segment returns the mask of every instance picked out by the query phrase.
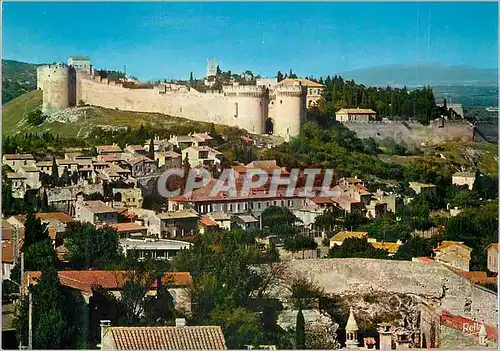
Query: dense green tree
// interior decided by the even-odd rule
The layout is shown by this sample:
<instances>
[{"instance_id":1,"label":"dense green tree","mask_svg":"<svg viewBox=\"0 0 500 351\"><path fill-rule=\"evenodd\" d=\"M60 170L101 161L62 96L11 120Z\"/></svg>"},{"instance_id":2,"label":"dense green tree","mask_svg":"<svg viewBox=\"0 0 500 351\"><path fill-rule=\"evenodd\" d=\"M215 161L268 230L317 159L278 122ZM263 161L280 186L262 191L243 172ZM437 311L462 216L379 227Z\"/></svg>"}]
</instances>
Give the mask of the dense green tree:
<instances>
[{"instance_id":1,"label":"dense green tree","mask_svg":"<svg viewBox=\"0 0 500 351\"><path fill-rule=\"evenodd\" d=\"M294 253L297 252L302 251L303 257L304 257L305 250L315 250L318 246L313 237L305 236L301 235L297 235L292 237L287 237L284 242L284 246L285 250L290 251Z\"/></svg>"},{"instance_id":2,"label":"dense green tree","mask_svg":"<svg viewBox=\"0 0 500 351\"><path fill-rule=\"evenodd\" d=\"M67 257L70 266L76 269L102 269L109 265L115 264L122 259L122 252L119 243L119 235L113 228L109 227L96 228L88 223L81 223L77 222L68 224L68 231L72 233L66 245L68 250Z\"/></svg>"},{"instance_id":3,"label":"dense green tree","mask_svg":"<svg viewBox=\"0 0 500 351\"><path fill-rule=\"evenodd\" d=\"M388 255L387 251L380 249L375 248L363 238L346 238L341 246L335 246L329 250L328 256L332 258L350 258L354 257L361 258L371 258L386 259Z\"/></svg>"},{"instance_id":4,"label":"dense green tree","mask_svg":"<svg viewBox=\"0 0 500 351\"><path fill-rule=\"evenodd\" d=\"M433 249L438 245L440 238L438 237L429 238L429 239L419 237L418 235L407 240L399 249L395 254L393 258L397 260L412 260L413 257L431 257L433 254Z\"/></svg>"}]
</instances>

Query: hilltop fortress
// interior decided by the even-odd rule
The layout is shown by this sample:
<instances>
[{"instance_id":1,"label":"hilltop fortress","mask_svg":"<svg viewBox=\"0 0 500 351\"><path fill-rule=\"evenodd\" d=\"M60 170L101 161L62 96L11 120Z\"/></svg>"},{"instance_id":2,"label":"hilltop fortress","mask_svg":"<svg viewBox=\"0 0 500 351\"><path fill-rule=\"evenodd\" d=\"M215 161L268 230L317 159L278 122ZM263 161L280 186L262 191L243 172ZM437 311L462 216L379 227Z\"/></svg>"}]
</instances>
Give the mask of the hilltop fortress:
<instances>
[{"instance_id":1,"label":"hilltop fortress","mask_svg":"<svg viewBox=\"0 0 500 351\"><path fill-rule=\"evenodd\" d=\"M49 114L71 107L83 104L121 110L157 113L186 118L191 120L221 124L243 128L252 133L258 134L269 133L288 138L299 134L301 124L305 122L308 97L308 91L313 90L317 94L319 89L309 89L299 80L285 84L245 86L241 85L224 86L221 91L201 93L185 85L169 83L143 85L123 80L111 80L100 75L93 67L87 57L70 57L67 64L44 65L37 68L37 88L43 91L42 113Z\"/></svg>"}]
</instances>

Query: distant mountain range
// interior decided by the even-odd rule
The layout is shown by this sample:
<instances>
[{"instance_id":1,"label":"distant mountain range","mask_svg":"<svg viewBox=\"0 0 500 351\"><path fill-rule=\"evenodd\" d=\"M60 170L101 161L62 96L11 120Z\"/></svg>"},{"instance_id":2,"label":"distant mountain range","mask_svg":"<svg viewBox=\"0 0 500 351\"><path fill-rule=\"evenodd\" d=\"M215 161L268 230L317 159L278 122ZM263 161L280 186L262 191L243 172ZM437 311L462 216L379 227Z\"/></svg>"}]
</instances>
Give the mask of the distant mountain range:
<instances>
[{"instance_id":1,"label":"distant mountain range","mask_svg":"<svg viewBox=\"0 0 500 351\"><path fill-rule=\"evenodd\" d=\"M344 79L353 79L356 83L371 86L404 86L411 87L427 85L436 86L456 85L473 86L498 86L498 70L494 69L479 69L468 66L446 66L436 63L429 63L399 64L381 66L354 70L340 73Z\"/></svg>"}]
</instances>

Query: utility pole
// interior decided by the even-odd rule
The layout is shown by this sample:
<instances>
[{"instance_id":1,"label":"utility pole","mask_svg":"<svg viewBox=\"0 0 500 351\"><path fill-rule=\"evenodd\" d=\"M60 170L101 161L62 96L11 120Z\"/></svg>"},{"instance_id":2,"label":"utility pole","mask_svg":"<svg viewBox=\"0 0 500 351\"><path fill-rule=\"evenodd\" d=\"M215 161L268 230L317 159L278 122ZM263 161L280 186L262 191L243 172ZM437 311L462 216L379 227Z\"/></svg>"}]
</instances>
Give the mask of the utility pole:
<instances>
[{"instance_id":1,"label":"utility pole","mask_svg":"<svg viewBox=\"0 0 500 351\"><path fill-rule=\"evenodd\" d=\"M29 332L28 339L28 349L31 350L32 350L32 305L33 307L32 298L32 294L33 293L29 292L29 327L28 334ZM30 278L28 274L28 282Z\"/></svg>"},{"instance_id":2,"label":"utility pole","mask_svg":"<svg viewBox=\"0 0 500 351\"><path fill-rule=\"evenodd\" d=\"M24 253L21 253L21 277L19 286L20 290L20 299L22 299L23 290L24 284ZM19 349L21 350L23 349L22 342L22 337L20 337L19 345Z\"/></svg>"}]
</instances>

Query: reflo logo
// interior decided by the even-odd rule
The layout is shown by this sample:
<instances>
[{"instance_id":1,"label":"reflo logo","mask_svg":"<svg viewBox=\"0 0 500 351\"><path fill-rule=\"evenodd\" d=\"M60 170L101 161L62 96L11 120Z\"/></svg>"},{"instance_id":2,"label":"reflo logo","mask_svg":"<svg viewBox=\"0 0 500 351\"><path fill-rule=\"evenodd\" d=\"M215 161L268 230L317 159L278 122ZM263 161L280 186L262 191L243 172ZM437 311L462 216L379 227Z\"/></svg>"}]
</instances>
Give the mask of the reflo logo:
<instances>
[{"instance_id":1,"label":"reflo logo","mask_svg":"<svg viewBox=\"0 0 500 351\"><path fill-rule=\"evenodd\" d=\"M473 324L465 323L463 325L463 333L466 335L472 335L479 334L481 328L481 324L477 322L471 323Z\"/></svg>"}]
</instances>

